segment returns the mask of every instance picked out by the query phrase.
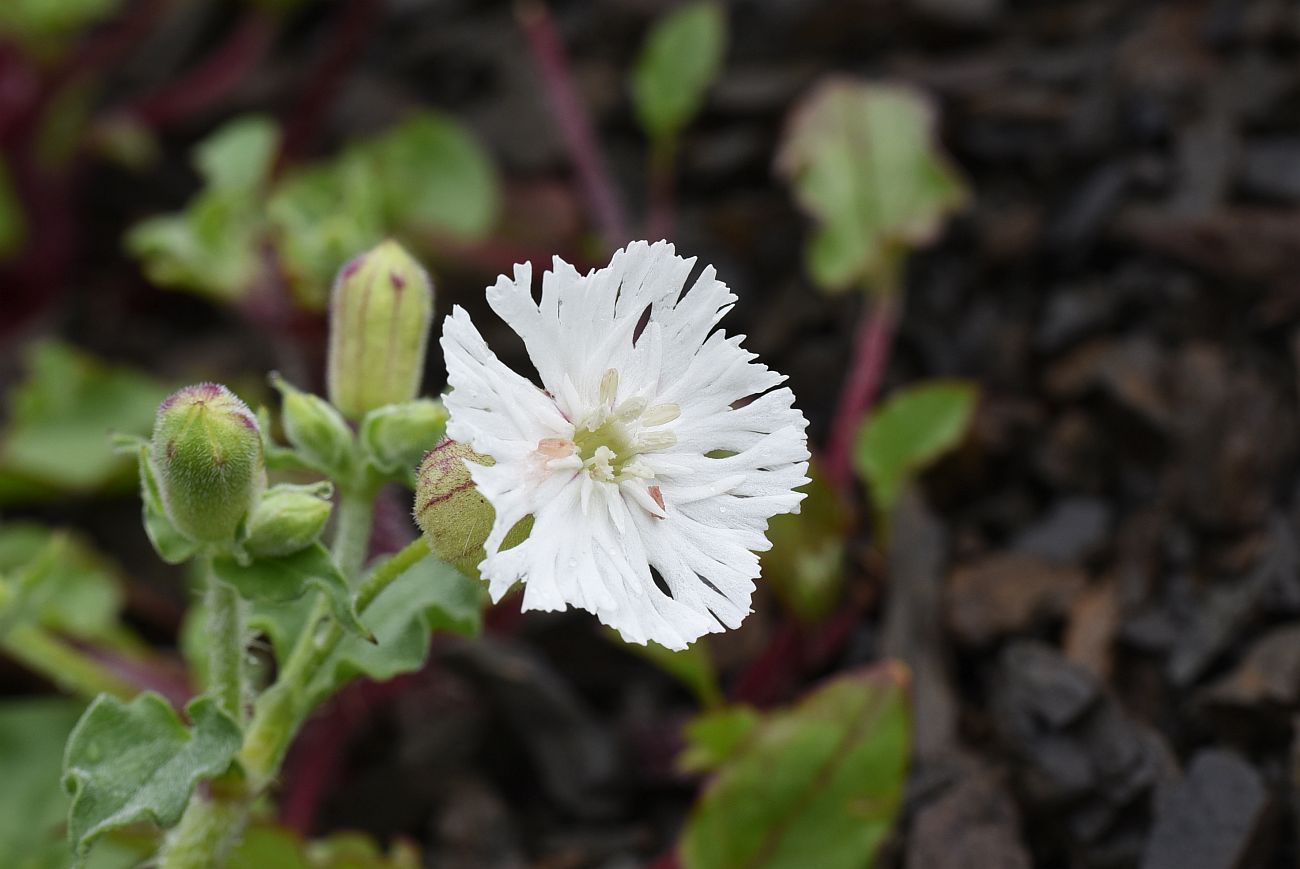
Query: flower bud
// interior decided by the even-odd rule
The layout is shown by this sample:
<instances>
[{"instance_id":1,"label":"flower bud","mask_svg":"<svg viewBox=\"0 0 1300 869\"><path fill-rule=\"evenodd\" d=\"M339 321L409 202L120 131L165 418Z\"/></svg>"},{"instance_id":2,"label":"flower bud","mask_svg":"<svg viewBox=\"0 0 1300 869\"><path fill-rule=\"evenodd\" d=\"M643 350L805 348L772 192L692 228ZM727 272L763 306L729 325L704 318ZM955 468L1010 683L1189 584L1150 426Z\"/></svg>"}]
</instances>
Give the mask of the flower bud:
<instances>
[{"instance_id":1,"label":"flower bud","mask_svg":"<svg viewBox=\"0 0 1300 869\"><path fill-rule=\"evenodd\" d=\"M306 548L318 539L331 513L331 498L333 487L328 482L302 486L285 484L275 486L264 494L248 521L246 536L243 542L245 550L253 556L274 557L288 555Z\"/></svg>"},{"instance_id":2,"label":"flower bud","mask_svg":"<svg viewBox=\"0 0 1300 869\"><path fill-rule=\"evenodd\" d=\"M261 436L254 416L245 404L222 385L208 383L187 387L167 398L159 407L150 447L150 457L167 517L179 532L194 541L204 543L223 543L232 541L241 522L251 512L265 484Z\"/></svg>"},{"instance_id":3,"label":"flower bud","mask_svg":"<svg viewBox=\"0 0 1300 869\"><path fill-rule=\"evenodd\" d=\"M383 471L390 473L400 470L413 470L423 455L443 438L448 413L440 401L429 399L418 400L383 407L369 413L362 424L360 436L362 444L376 465Z\"/></svg>"},{"instance_id":4,"label":"flower bud","mask_svg":"<svg viewBox=\"0 0 1300 869\"><path fill-rule=\"evenodd\" d=\"M335 408L318 396L299 390L285 381L277 374L271 374L272 385L282 394L282 417L285 433L295 449L301 456L320 470L335 477L345 473L350 461L353 445L353 438L351 430Z\"/></svg>"},{"instance_id":5,"label":"flower bud","mask_svg":"<svg viewBox=\"0 0 1300 869\"><path fill-rule=\"evenodd\" d=\"M495 519L495 512L490 502L476 489L465 463L469 461L488 466L496 464L491 457L476 453L466 445L445 438L441 443L427 454L419 469L415 500L415 518L436 555L468 576L479 579L478 565L485 557L484 545ZM523 541L531 530L533 521L530 515L520 521L506 536L501 549L508 549Z\"/></svg>"},{"instance_id":6,"label":"flower bud","mask_svg":"<svg viewBox=\"0 0 1300 869\"><path fill-rule=\"evenodd\" d=\"M328 394L332 403L348 418L358 419L375 408L415 399L422 378L428 334L433 312L433 288L426 272L398 243L388 240L342 267L332 290L328 363Z\"/></svg>"}]
</instances>

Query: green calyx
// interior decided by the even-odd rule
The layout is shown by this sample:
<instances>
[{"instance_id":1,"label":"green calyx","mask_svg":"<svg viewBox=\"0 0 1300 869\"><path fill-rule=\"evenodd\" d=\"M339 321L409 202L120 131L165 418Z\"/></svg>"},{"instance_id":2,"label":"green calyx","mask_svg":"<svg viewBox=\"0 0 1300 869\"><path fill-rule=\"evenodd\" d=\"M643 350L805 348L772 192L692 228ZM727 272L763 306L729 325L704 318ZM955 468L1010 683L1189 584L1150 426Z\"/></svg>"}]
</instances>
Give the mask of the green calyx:
<instances>
[{"instance_id":1,"label":"green calyx","mask_svg":"<svg viewBox=\"0 0 1300 869\"><path fill-rule=\"evenodd\" d=\"M389 240L346 264L337 277L332 296L330 314L330 338L327 373L329 398L344 416L356 420L378 407L409 401L417 396L422 377L428 335L433 313L434 293L430 279L419 263L396 242Z\"/></svg>"},{"instance_id":2,"label":"green calyx","mask_svg":"<svg viewBox=\"0 0 1300 869\"><path fill-rule=\"evenodd\" d=\"M149 453L166 515L181 534L198 543L227 543L233 540L241 524L253 509L265 484L261 437L255 417L244 403L222 385L207 383L184 388L164 401L158 411Z\"/></svg>"},{"instance_id":3,"label":"green calyx","mask_svg":"<svg viewBox=\"0 0 1300 869\"><path fill-rule=\"evenodd\" d=\"M484 545L495 520L495 511L491 504L476 488L465 461L488 466L496 464L492 458L475 452L466 445L446 439L425 456L418 473L415 502L415 518L435 554L468 576L479 579L478 566L486 556ZM533 518L529 515L515 525L507 535L501 549L509 549L526 539L532 528Z\"/></svg>"}]
</instances>

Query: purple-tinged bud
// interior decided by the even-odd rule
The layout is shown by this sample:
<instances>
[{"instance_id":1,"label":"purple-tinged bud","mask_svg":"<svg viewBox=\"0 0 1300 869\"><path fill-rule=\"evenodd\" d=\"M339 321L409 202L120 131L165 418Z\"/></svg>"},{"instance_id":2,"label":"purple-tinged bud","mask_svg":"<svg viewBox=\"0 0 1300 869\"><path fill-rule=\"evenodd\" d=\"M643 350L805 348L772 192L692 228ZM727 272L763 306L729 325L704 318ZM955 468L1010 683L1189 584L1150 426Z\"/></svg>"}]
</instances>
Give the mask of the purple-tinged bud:
<instances>
[{"instance_id":1,"label":"purple-tinged bud","mask_svg":"<svg viewBox=\"0 0 1300 869\"><path fill-rule=\"evenodd\" d=\"M425 270L398 243L389 240L344 265L335 281L331 302L328 365L328 394L331 402L347 417L356 420L378 407L412 400L418 393L423 373L426 348L433 311L433 287Z\"/></svg>"},{"instance_id":2,"label":"purple-tinged bud","mask_svg":"<svg viewBox=\"0 0 1300 869\"><path fill-rule=\"evenodd\" d=\"M198 543L225 543L233 541L241 523L255 506L265 484L261 436L255 417L246 405L224 386L208 383L182 388L159 406L150 447L150 457L167 517L180 533Z\"/></svg>"},{"instance_id":3,"label":"purple-tinged bud","mask_svg":"<svg viewBox=\"0 0 1300 869\"><path fill-rule=\"evenodd\" d=\"M445 438L437 447L427 453L418 471L415 501L415 519L436 555L468 576L479 579L478 565L485 557L484 545L495 519L495 511L491 504L476 488L465 461L490 466L496 463L492 458L475 452L468 446ZM529 515L511 529L501 548L508 549L523 541L531 530L534 520Z\"/></svg>"}]
</instances>

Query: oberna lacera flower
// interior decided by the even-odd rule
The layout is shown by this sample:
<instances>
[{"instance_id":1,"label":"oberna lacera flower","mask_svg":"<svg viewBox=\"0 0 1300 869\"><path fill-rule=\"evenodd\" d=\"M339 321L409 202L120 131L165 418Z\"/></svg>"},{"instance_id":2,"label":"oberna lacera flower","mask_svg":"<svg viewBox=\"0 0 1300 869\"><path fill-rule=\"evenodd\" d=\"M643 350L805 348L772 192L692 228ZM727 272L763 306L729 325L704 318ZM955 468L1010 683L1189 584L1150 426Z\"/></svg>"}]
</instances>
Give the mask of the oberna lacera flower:
<instances>
[{"instance_id":1,"label":"oberna lacera flower","mask_svg":"<svg viewBox=\"0 0 1300 869\"><path fill-rule=\"evenodd\" d=\"M449 436L496 460L493 465L466 464L474 482L496 511L479 570L495 602L523 580L525 610L563 610L570 604L591 611L629 641L680 649L704 634L738 626L748 611L769 518L799 509L809 456L804 419L780 376L715 327L736 300L710 266L686 289L695 261L676 256L672 244L637 242L615 254L608 267L583 275L558 258L543 278L540 305L533 298L531 265L516 265L513 281L503 276L486 293L491 308L522 338L542 387L508 368L491 351L465 311L457 306L444 324L442 343L452 389L446 398ZM524 542L502 549L507 533L529 514L535 523Z\"/></svg>"}]
</instances>

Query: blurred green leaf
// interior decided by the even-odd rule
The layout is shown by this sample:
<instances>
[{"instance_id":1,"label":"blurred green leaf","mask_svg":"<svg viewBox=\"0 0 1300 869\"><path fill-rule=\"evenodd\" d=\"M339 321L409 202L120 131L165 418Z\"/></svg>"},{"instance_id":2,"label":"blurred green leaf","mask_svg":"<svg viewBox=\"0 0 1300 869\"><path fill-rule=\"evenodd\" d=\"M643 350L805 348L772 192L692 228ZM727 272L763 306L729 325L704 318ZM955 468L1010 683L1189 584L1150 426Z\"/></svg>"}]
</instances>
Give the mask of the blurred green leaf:
<instances>
[{"instance_id":1,"label":"blurred green leaf","mask_svg":"<svg viewBox=\"0 0 1300 869\"><path fill-rule=\"evenodd\" d=\"M418 849L406 842L395 843L387 854L369 837L360 833L340 833L321 840L306 842L294 832L270 825L255 825L245 835L230 858L228 869L360 869L418 869L421 864Z\"/></svg>"},{"instance_id":2,"label":"blurred green leaf","mask_svg":"<svg viewBox=\"0 0 1300 869\"><path fill-rule=\"evenodd\" d=\"M0 702L0 770L4 771L3 785L0 789L0 865L10 869L66 869L72 854L64 835L68 801L60 783L60 772L66 739L83 710L82 703L61 698L22 699ZM109 845L98 850L90 864L91 869L121 869L137 865L139 856L127 850Z\"/></svg>"},{"instance_id":3,"label":"blurred green leaf","mask_svg":"<svg viewBox=\"0 0 1300 869\"><path fill-rule=\"evenodd\" d=\"M453 568L428 557L405 572L366 609L362 619L377 641L373 644L353 634L345 637L321 668L319 676L308 692L314 703L330 695L359 675L380 681L421 668L427 659L431 633L442 630L468 636L478 635L482 627L483 597L480 583L468 579ZM249 621L252 628L263 631L271 640L277 659L283 666L314 605L308 597L291 603L254 602Z\"/></svg>"},{"instance_id":4,"label":"blurred green leaf","mask_svg":"<svg viewBox=\"0 0 1300 869\"><path fill-rule=\"evenodd\" d=\"M645 42L632 73L631 87L639 122L652 139L661 141L674 138L693 119L704 103L705 95L722 68L727 36L725 14L721 5L714 2L694 2L682 6L663 17L656 25Z\"/></svg>"},{"instance_id":5,"label":"blurred green leaf","mask_svg":"<svg viewBox=\"0 0 1300 869\"><path fill-rule=\"evenodd\" d=\"M703 706L709 708L720 706L723 700L716 669L708 644L702 638L681 651L670 650L654 642L644 644L626 643L614 630L607 630L605 636L622 648L650 662L685 685Z\"/></svg>"},{"instance_id":6,"label":"blurred green leaf","mask_svg":"<svg viewBox=\"0 0 1300 869\"><path fill-rule=\"evenodd\" d=\"M0 577L8 578L11 596L0 608L0 631L12 621L31 622L78 639L104 640L114 633L124 596L117 568L77 536L31 523L0 524Z\"/></svg>"},{"instance_id":7,"label":"blurred green leaf","mask_svg":"<svg viewBox=\"0 0 1300 869\"><path fill-rule=\"evenodd\" d=\"M377 137L354 143L333 159L295 169L273 184L270 180L280 136L273 122L256 116L237 120L220 129L197 149L195 162L206 183L182 213L151 218L135 226L127 236L127 248L141 261L151 281L228 302L241 300L263 272L263 247L267 241L274 247L284 278L299 305L309 309L324 309L335 274L348 260L391 235L419 238L438 233L462 240L477 240L491 231L499 210L500 184L495 167L476 140L453 118L425 109Z\"/></svg>"},{"instance_id":8,"label":"blurred green leaf","mask_svg":"<svg viewBox=\"0 0 1300 869\"><path fill-rule=\"evenodd\" d=\"M746 741L764 719L761 712L749 706L728 706L701 714L688 723L685 734L687 747L678 760L678 767L686 772L699 772L717 769L738 753Z\"/></svg>"},{"instance_id":9,"label":"blurred green leaf","mask_svg":"<svg viewBox=\"0 0 1300 869\"><path fill-rule=\"evenodd\" d=\"M20 252L26 237L26 220L22 204L14 187L12 178L6 162L0 157L0 262L7 260Z\"/></svg>"},{"instance_id":10,"label":"blurred green leaf","mask_svg":"<svg viewBox=\"0 0 1300 869\"><path fill-rule=\"evenodd\" d=\"M337 621L345 628L361 638L369 638L369 633L358 619L353 607L351 591L346 580L324 547L318 542L286 556L256 559L246 565L239 564L232 558L223 556L213 559L213 569L218 578L232 586L246 599L273 602L286 602L304 598L309 590L315 589L325 594Z\"/></svg>"},{"instance_id":11,"label":"blurred green leaf","mask_svg":"<svg viewBox=\"0 0 1300 869\"><path fill-rule=\"evenodd\" d=\"M808 472L812 482L802 489L808 495L802 503L800 513L778 515L768 522L768 538L772 545L768 551L761 554L762 575L771 584L788 610L805 623L817 623L831 614L839 603L844 580L846 540L852 524L851 508L822 477L817 464L813 461Z\"/></svg>"},{"instance_id":12,"label":"blurred green leaf","mask_svg":"<svg viewBox=\"0 0 1300 869\"><path fill-rule=\"evenodd\" d=\"M17 41L30 51L40 54L50 54L65 39L96 23L105 19L121 5L122 0L3 0L0 4L0 35Z\"/></svg>"},{"instance_id":13,"label":"blurred green leaf","mask_svg":"<svg viewBox=\"0 0 1300 869\"><path fill-rule=\"evenodd\" d=\"M477 141L458 123L448 116L428 110L416 114L378 138L354 147L374 165L391 227L398 232L434 231L470 240L484 237L493 228L499 208L500 191L495 167Z\"/></svg>"},{"instance_id":14,"label":"blurred green leaf","mask_svg":"<svg viewBox=\"0 0 1300 869\"><path fill-rule=\"evenodd\" d=\"M371 161L358 153L346 153L332 163L301 169L288 175L277 186L267 208L274 241L285 277L298 303L309 309L324 309L335 275L348 260L382 242L387 227L382 190L375 181Z\"/></svg>"},{"instance_id":15,"label":"blurred green leaf","mask_svg":"<svg viewBox=\"0 0 1300 869\"><path fill-rule=\"evenodd\" d=\"M962 442L970 426L979 395L977 386L971 382L956 380L937 380L906 388L895 393L871 414L858 432L853 459L856 471L868 483L876 509L885 517L892 513L907 481Z\"/></svg>"},{"instance_id":16,"label":"blurred green leaf","mask_svg":"<svg viewBox=\"0 0 1300 869\"><path fill-rule=\"evenodd\" d=\"M237 119L219 129L196 149L195 164L205 185L183 212L151 218L134 226L125 238L129 253L141 260L149 280L161 286L186 290L227 302L243 298L262 268L260 241L265 226L264 205L267 184L279 144L280 134L274 122L261 116Z\"/></svg>"},{"instance_id":17,"label":"blurred green leaf","mask_svg":"<svg viewBox=\"0 0 1300 869\"><path fill-rule=\"evenodd\" d=\"M833 78L817 86L797 107L777 158L778 171L789 181L799 202L819 223L806 251L811 278L826 291L841 291L855 285L886 291L892 290L900 260L910 249L930 243L938 233L946 217L964 204L968 196L960 175L937 147L933 107L926 97L906 87Z\"/></svg>"},{"instance_id":18,"label":"blurred green leaf","mask_svg":"<svg viewBox=\"0 0 1300 869\"><path fill-rule=\"evenodd\" d=\"M108 436L113 432L148 435L158 405L167 394L167 388L147 376L122 368L112 368L62 343L47 341L33 344L27 354L28 378L9 393L9 424L0 435L0 504L63 494L88 494L111 487L127 488L132 480L131 459L117 454Z\"/></svg>"},{"instance_id":19,"label":"blurred green leaf","mask_svg":"<svg viewBox=\"0 0 1300 869\"><path fill-rule=\"evenodd\" d=\"M863 869L871 866L878 847L893 826L900 805L909 749L908 677L905 668L893 663L831 680L792 708L769 713L736 739L737 730L730 731L730 751L696 805L687 824L680 852L684 869L807 869Z\"/></svg>"},{"instance_id":20,"label":"blurred green leaf","mask_svg":"<svg viewBox=\"0 0 1300 869\"><path fill-rule=\"evenodd\" d=\"M85 854L97 838L109 831L145 821L166 829L177 823L198 783L222 774L230 765L243 740L239 728L210 698L202 697L188 705L186 712L194 727L186 727L169 704L157 694L145 693L126 703L103 694L92 703L69 736L64 762L64 788L72 797L68 823L69 838L78 854Z\"/></svg>"}]
</instances>

